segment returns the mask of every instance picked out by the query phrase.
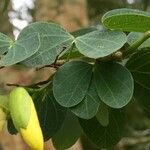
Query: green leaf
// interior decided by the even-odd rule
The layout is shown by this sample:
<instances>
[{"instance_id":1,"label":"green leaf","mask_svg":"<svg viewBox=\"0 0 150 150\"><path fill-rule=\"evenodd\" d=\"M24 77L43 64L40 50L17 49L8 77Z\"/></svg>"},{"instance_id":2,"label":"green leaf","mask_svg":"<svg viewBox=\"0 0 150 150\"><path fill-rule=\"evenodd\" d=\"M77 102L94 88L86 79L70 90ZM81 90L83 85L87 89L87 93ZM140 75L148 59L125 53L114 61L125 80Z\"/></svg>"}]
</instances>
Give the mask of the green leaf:
<instances>
[{"instance_id":1,"label":"green leaf","mask_svg":"<svg viewBox=\"0 0 150 150\"><path fill-rule=\"evenodd\" d=\"M127 37L126 37L125 33L124 33L120 31L102 31L98 30L90 33L86 34L82 36L77 37L75 40L76 47L79 49L79 52L88 57L93 58L105 57L105 56L109 55L114 52L121 48L126 42L127 41Z\"/></svg>"},{"instance_id":2,"label":"green leaf","mask_svg":"<svg viewBox=\"0 0 150 150\"><path fill-rule=\"evenodd\" d=\"M58 150L65 150L71 147L71 146L75 144L75 143L79 138L82 132L82 131L77 118L70 112L68 112L65 120L60 130L52 137L52 141L54 145L54 147Z\"/></svg>"},{"instance_id":3,"label":"green leaf","mask_svg":"<svg viewBox=\"0 0 150 150\"><path fill-rule=\"evenodd\" d=\"M13 135L18 133L18 132L15 127L13 123L12 119L9 119L7 122L7 128L9 133Z\"/></svg>"},{"instance_id":4,"label":"green leaf","mask_svg":"<svg viewBox=\"0 0 150 150\"><path fill-rule=\"evenodd\" d=\"M81 102L77 105L73 107L70 108L73 113L79 117L85 119L90 119L94 117L98 111L98 109L100 105L100 103L101 103L97 93L96 90L94 82L92 80L92 82L85 96L85 97L82 102Z\"/></svg>"},{"instance_id":5,"label":"green leaf","mask_svg":"<svg viewBox=\"0 0 150 150\"><path fill-rule=\"evenodd\" d=\"M150 92L150 49L145 49L147 50L142 50L132 56L129 61L128 61L126 65L127 67L131 72L133 76L135 83L135 90L134 95L135 99L139 101L143 106L145 110L149 111L150 105L149 106Z\"/></svg>"},{"instance_id":6,"label":"green leaf","mask_svg":"<svg viewBox=\"0 0 150 150\"><path fill-rule=\"evenodd\" d=\"M9 48L13 42L8 36L2 33L0 33L0 55L1 55L8 51Z\"/></svg>"},{"instance_id":7,"label":"green leaf","mask_svg":"<svg viewBox=\"0 0 150 150\"><path fill-rule=\"evenodd\" d=\"M131 45L139 39L143 37L144 33L136 32L132 32L128 34L128 37L127 35L129 45ZM150 47L150 38L148 39L139 46L139 48L141 48Z\"/></svg>"},{"instance_id":8,"label":"green leaf","mask_svg":"<svg viewBox=\"0 0 150 150\"><path fill-rule=\"evenodd\" d=\"M135 82L144 88L150 91L150 51L148 50L144 50L146 51L140 51L131 57L131 58L127 63L126 65L127 67L131 72L133 76Z\"/></svg>"},{"instance_id":9,"label":"green leaf","mask_svg":"<svg viewBox=\"0 0 150 150\"><path fill-rule=\"evenodd\" d=\"M59 105L56 101L53 95L53 94L52 90L48 89L45 89L39 92L34 94L33 97L35 105L38 115L39 119L43 134L44 138L45 142L46 141L52 137L61 127L64 121L66 115L67 109L64 108Z\"/></svg>"},{"instance_id":10,"label":"green leaf","mask_svg":"<svg viewBox=\"0 0 150 150\"><path fill-rule=\"evenodd\" d=\"M118 29L124 31L130 31L141 32L145 32L150 30L150 13L148 12L141 11L132 9L128 9L124 8L122 9L118 9L112 10L106 13L102 18L102 22L104 26L110 29Z\"/></svg>"},{"instance_id":11,"label":"green leaf","mask_svg":"<svg viewBox=\"0 0 150 150\"><path fill-rule=\"evenodd\" d=\"M123 107L129 103L133 95L134 85L133 79L131 73L123 66L117 63L108 62L106 63L97 63L96 66L94 74L95 83L98 94L101 100L107 105L113 108L119 108Z\"/></svg>"},{"instance_id":12,"label":"green leaf","mask_svg":"<svg viewBox=\"0 0 150 150\"><path fill-rule=\"evenodd\" d=\"M119 110L111 110L110 115L109 125L105 127L100 124L96 118L95 118L88 120L79 119L80 124L84 132L90 140L100 148L108 148L115 145L121 138L122 136L123 127L124 123L124 117L123 113Z\"/></svg>"},{"instance_id":13,"label":"green leaf","mask_svg":"<svg viewBox=\"0 0 150 150\"><path fill-rule=\"evenodd\" d=\"M84 98L87 92L88 88L89 87L92 75L92 65L89 64L85 62L79 61L71 61L73 62L68 62L66 63L61 67L59 69L56 73L54 77L53 84L53 89L56 100L59 104L65 107L71 107L76 105L80 103Z\"/></svg>"},{"instance_id":14,"label":"green leaf","mask_svg":"<svg viewBox=\"0 0 150 150\"><path fill-rule=\"evenodd\" d=\"M52 23L37 22L31 24L27 27L24 30L20 35L20 37L24 36L30 33L38 33L40 36L40 47L37 53L31 57L24 61L24 64L31 67L35 67L43 65L48 65L53 63L58 55L65 51L67 51L71 46L73 42L74 38L71 34L70 34L64 29L60 26L56 24Z\"/></svg>"},{"instance_id":15,"label":"green leaf","mask_svg":"<svg viewBox=\"0 0 150 150\"><path fill-rule=\"evenodd\" d=\"M9 49L8 53L1 59L0 64L2 66L8 66L13 65L17 63L22 61L31 56L38 51L40 43L39 34L30 32L29 34L28 32L28 35L20 37L18 37L17 41L14 42ZM24 32L24 31L25 30L21 31Z\"/></svg>"},{"instance_id":16,"label":"green leaf","mask_svg":"<svg viewBox=\"0 0 150 150\"><path fill-rule=\"evenodd\" d=\"M107 105L106 107L106 105L102 103L102 105L100 107L98 112L96 116L97 120L99 121L102 126L106 127L109 123L109 110Z\"/></svg>"},{"instance_id":17,"label":"green leaf","mask_svg":"<svg viewBox=\"0 0 150 150\"><path fill-rule=\"evenodd\" d=\"M145 112L150 113L150 91L146 89L139 85L140 84L135 83L134 97L136 101L137 100L142 108L143 108Z\"/></svg>"}]
</instances>

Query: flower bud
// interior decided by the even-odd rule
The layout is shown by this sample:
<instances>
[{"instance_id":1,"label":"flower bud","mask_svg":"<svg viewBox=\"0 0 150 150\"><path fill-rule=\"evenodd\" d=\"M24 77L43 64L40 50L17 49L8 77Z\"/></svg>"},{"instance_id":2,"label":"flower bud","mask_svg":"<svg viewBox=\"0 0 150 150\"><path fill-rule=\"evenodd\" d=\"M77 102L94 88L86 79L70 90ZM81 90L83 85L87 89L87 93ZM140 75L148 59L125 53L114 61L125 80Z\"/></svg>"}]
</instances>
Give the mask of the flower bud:
<instances>
[{"instance_id":1,"label":"flower bud","mask_svg":"<svg viewBox=\"0 0 150 150\"><path fill-rule=\"evenodd\" d=\"M9 107L11 116L14 124L16 128L21 135L24 140L29 146L32 150L43 150L43 137L41 129L37 115L34 104L31 97L25 89L21 87L18 87L11 91L9 99Z\"/></svg>"}]
</instances>

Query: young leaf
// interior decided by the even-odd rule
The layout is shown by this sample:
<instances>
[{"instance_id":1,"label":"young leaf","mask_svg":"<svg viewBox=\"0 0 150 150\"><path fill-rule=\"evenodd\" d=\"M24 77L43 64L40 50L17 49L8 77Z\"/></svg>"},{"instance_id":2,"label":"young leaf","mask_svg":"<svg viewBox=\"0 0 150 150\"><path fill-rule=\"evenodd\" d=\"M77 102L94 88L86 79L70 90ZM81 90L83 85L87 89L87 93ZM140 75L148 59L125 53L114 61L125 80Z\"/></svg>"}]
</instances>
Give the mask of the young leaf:
<instances>
[{"instance_id":1,"label":"young leaf","mask_svg":"<svg viewBox=\"0 0 150 150\"><path fill-rule=\"evenodd\" d=\"M111 110L110 115L109 123L108 126L105 127L100 124L96 118L95 118L88 120L79 119L80 124L84 132L90 140L100 148L108 148L114 145L121 139L124 123L124 117L123 113L119 110Z\"/></svg>"},{"instance_id":2,"label":"young leaf","mask_svg":"<svg viewBox=\"0 0 150 150\"><path fill-rule=\"evenodd\" d=\"M84 98L87 92L88 88L89 87L92 75L92 65L89 64L85 62L79 61L74 61L66 63L63 66L59 68L54 77L53 84L53 91L57 102L61 105L65 107L71 107L76 105L80 103Z\"/></svg>"},{"instance_id":3,"label":"young leaf","mask_svg":"<svg viewBox=\"0 0 150 150\"><path fill-rule=\"evenodd\" d=\"M72 112L78 116L79 117L85 119L90 119L94 117L98 111L98 109L100 105L100 103L101 103L97 93L96 90L94 82L92 80L92 82L85 96L85 97L82 102L81 102L77 105L73 107L70 108Z\"/></svg>"},{"instance_id":4,"label":"young leaf","mask_svg":"<svg viewBox=\"0 0 150 150\"><path fill-rule=\"evenodd\" d=\"M37 22L31 24L22 31L19 37L21 38L21 37L26 35L30 33L38 33L40 36L40 47L36 54L29 58L24 61L24 64L31 67L35 67L43 65L48 65L53 63L58 55L63 52L68 50L71 46L74 39L75 38L64 29L60 26L56 24L52 23Z\"/></svg>"},{"instance_id":5,"label":"young leaf","mask_svg":"<svg viewBox=\"0 0 150 150\"><path fill-rule=\"evenodd\" d=\"M132 9L128 9L124 8L122 9L118 9L112 10L106 13L102 18L102 22L104 26L110 29L118 29L124 31L130 31L141 32L145 32L150 30L150 13L148 12L141 11Z\"/></svg>"},{"instance_id":6,"label":"young leaf","mask_svg":"<svg viewBox=\"0 0 150 150\"><path fill-rule=\"evenodd\" d=\"M135 42L142 37L143 37L144 33L136 32L132 32L128 34L128 37L127 35L129 45L131 45ZM139 46L139 48L143 48L150 47L150 38L148 39Z\"/></svg>"},{"instance_id":7,"label":"young leaf","mask_svg":"<svg viewBox=\"0 0 150 150\"><path fill-rule=\"evenodd\" d=\"M117 63L112 63L106 62L108 63L97 63L96 66L94 74L94 78L97 91L100 98L105 104L113 108L119 108L123 107L129 103L133 95L134 85L132 76L130 72L123 66Z\"/></svg>"},{"instance_id":8,"label":"young leaf","mask_svg":"<svg viewBox=\"0 0 150 150\"><path fill-rule=\"evenodd\" d=\"M13 42L8 36L2 33L0 33L0 55L1 55L8 51L9 48Z\"/></svg>"},{"instance_id":9,"label":"young leaf","mask_svg":"<svg viewBox=\"0 0 150 150\"><path fill-rule=\"evenodd\" d=\"M38 93L35 93L33 96L34 101L35 105L38 115L40 123L43 133L44 139L45 141L52 137L61 127L64 121L66 115L67 109L64 108L59 105L56 101L53 95L53 92L49 89L45 89L47 90L43 90Z\"/></svg>"},{"instance_id":10,"label":"young leaf","mask_svg":"<svg viewBox=\"0 0 150 150\"><path fill-rule=\"evenodd\" d=\"M2 66L8 66L13 65L17 63L22 61L31 56L38 51L40 43L39 35L36 33L34 33L30 32L29 34L28 32L28 35L20 37L18 37L17 41L15 41L10 47L9 45L9 50L7 54L1 59L0 64ZM21 31L24 32L24 31L25 30Z\"/></svg>"},{"instance_id":11,"label":"young leaf","mask_svg":"<svg viewBox=\"0 0 150 150\"><path fill-rule=\"evenodd\" d=\"M126 43L127 39L126 35L123 32L119 31L102 31L98 30L89 33L82 36L77 37L75 40L76 47L79 49L80 53L81 53L86 56L91 58L95 58L104 57L111 54L119 49Z\"/></svg>"},{"instance_id":12,"label":"young leaf","mask_svg":"<svg viewBox=\"0 0 150 150\"><path fill-rule=\"evenodd\" d=\"M58 150L65 150L69 148L73 145L75 144L75 143L79 138L82 132L82 131L77 118L70 112L68 112L64 122L60 130L52 137L52 141L54 145L54 147Z\"/></svg>"},{"instance_id":13,"label":"young leaf","mask_svg":"<svg viewBox=\"0 0 150 150\"><path fill-rule=\"evenodd\" d=\"M134 96L136 100L137 100L143 105L144 109L148 110L150 107L149 108L150 91L150 53L149 49L145 49L147 50L142 50L132 56L130 60L128 61L126 65L127 67L131 72L133 76L135 83L135 89Z\"/></svg>"}]
</instances>

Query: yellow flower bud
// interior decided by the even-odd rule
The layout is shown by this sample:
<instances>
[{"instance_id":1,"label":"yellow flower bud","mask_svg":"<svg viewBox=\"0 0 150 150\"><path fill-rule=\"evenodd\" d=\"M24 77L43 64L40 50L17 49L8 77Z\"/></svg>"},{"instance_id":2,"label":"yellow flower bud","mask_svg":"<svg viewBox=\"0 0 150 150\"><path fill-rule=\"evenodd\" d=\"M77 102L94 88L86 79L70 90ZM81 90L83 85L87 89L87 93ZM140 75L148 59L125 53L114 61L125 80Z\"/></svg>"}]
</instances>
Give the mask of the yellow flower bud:
<instances>
[{"instance_id":1,"label":"yellow flower bud","mask_svg":"<svg viewBox=\"0 0 150 150\"><path fill-rule=\"evenodd\" d=\"M31 97L25 89L20 87L18 87L13 90L12 90L10 94L9 103L10 113L14 124L16 128L21 135L24 140L29 146L32 150L43 150L44 144L43 137L41 129L37 115L34 104Z\"/></svg>"}]
</instances>

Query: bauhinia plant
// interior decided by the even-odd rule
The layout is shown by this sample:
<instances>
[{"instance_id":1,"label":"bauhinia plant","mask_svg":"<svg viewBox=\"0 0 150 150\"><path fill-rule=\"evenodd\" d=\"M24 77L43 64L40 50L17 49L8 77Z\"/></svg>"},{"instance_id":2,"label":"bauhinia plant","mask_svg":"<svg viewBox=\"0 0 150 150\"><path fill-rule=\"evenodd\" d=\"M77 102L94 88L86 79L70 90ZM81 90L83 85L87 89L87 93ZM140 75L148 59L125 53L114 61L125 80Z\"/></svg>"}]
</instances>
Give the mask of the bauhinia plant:
<instances>
[{"instance_id":1,"label":"bauhinia plant","mask_svg":"<svg viewBox=\"0 0 150 150\"><path fill-rule=\"evenodd\" d=\"M131 9L117 9L108 12L103 16L101 21L103 28L101 29L94 27L83 29L70 33L59 25L54 23L39 22L33 23L23 29L15 41L2 33L0 35L0 51L1 57L0 64L1 68L16 65L22 65L30 68L41 69L45 67L51 67L55 69L55 73L47 80L36 84L24 87L30 94L33 100L38 115L45 142L51 138L56 149L66 149L73 145L84 133L94 144L100 148L108 148L113 146L120 140L123 135L125 120L125 108L133 98L141 104L145 109L150 109L150 38L150 13ZM16 134L18 130L17 127L23 122L22 127L26 132L31 115L29 110L26 114L24 110L29 102L24 102L29 99L22 100L22 97L18 103L18 93L12 97L12 93L9 95L1 97L0 101L1 107L8 116L8 129L11 134ZM10 106L11 102L17 97L17 103ZM17 116L16 109L20 115L20 124L18 119L16 122ZM21 113L21 109L24 113Z\"/></svg>"}]
</instances>

